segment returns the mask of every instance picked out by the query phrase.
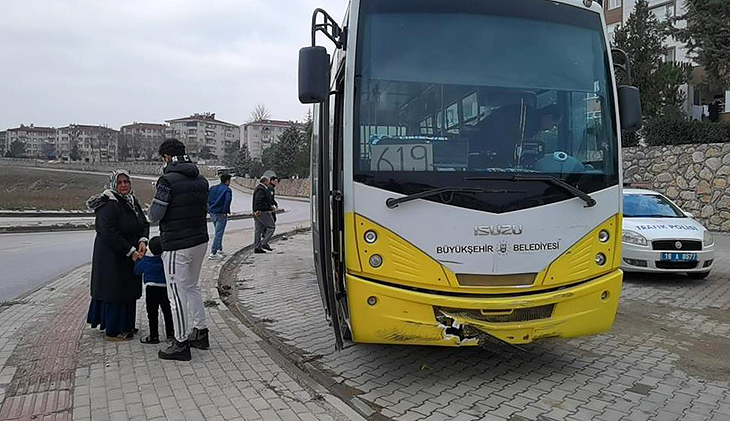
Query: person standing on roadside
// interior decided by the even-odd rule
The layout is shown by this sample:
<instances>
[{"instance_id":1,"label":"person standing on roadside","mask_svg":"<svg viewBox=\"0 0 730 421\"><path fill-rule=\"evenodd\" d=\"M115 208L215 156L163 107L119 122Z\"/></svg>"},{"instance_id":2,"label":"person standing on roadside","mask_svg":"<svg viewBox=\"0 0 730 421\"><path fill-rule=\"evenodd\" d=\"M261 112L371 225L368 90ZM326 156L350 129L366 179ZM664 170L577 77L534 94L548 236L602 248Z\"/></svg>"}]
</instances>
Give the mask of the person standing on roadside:
<instances>
[{"instance_id":1,"label":"person standing on roadside","mask_svg":"<svg viewBox=\"0 0 730 421\"><path fill-rule=\"evenodd\" d=\"M132 339L135 332L136 300L140 298L142 293L142 278L134 273L134 263L146 253L149 233L149 224L140 205L133 193L130 174L124 170L116 170L111 175L109 185L102 193L92 196L87 202L88 208L94 211L96 237L94 242L90 289L91 301L87 321L93 329L97 326L106 331L106 341L123 341Z\"/></svg>"},{"instance_id":2,"label":"person standing on roadside","mask_svg":"<svg viewBox=\"0 0 730 421\"><path fill-rule=\"evenodd\" d=\"M269 242L274 233L275 227L273 216L273 205L271 202L271 195L269 191L269 179L266 177L261 177L260 182L253 191L253 210L255 226L254 235L254 253L266 253L266 251L274 251L269 245Z\"/></svg>"},{"instance_id":3,"label":"person standing on roadside","mask_svg":"<svg viewBox=\"0 0 730 421\"><path fill-rule=\"evenodd\" d=\"M149 219L153 222L159 221L161 242L163 251L162 255L167 284L168 295L171 301L175 339L169 347L157 353L160 359L187 361L191 359L190 347L201 349L209 349L209 338L199 280L202 265L207 249L208 238L207 221L208 181L199 172L197 167L186 154L185 145L177 139L167 139L159 147L159 155L166 164L163 175L158 179L156 192L149 210Z\"/></svg>"},{"instance_id":4,"label":"person standing on roadside","mask_svg":"<svg viewBox=\"0 0 730 421\"><path fill-rule=\"evenodd\" d=\"M220 177L220 183L210 188L208 196L208 210L215 228L215 235L211 250L209 257L211 259L224 258L225 254L223 253L222 242L228 217L232 200L232 192L230 186L231 175L223 173Z\"/></svg>"}]
</instances>

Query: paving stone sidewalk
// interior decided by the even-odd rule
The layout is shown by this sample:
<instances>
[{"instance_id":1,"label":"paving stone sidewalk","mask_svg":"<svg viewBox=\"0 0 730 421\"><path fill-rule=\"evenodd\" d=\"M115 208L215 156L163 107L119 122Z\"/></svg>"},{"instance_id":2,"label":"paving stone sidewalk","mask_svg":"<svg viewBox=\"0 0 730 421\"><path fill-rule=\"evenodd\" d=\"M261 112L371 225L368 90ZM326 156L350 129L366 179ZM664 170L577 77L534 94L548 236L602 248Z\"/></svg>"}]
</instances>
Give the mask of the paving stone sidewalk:
<instances>
[{"instance_id":1,"label":"paving stone sidewalk","mask_svg":"<svg viewBox=\"0 0 730 421\"><path fill-rule=\"evenodd\" d=\"M239 322L220 301L215 287L223 262L206 260L202 277L211 337L211 350L205 351L193 350L192 362L161 361L156 357L159 346L142 344L136 339L120 343L105 342L101 331L90 328L85 322L89 301L90 265L79 268L17 302L4 303L0 311L0 420L91 420L95 421L140 420L348 420L316 390L298 381L285 366L273 360L261 339ZM224 244L227 250L237 250L250 243L252 234L249 229L226 233ZM147 323L143 297L138 303L137 325L141 330L138 336L147 334ZM278 227L281 232L295 227L291 225Z\"/></svg>"},{"instance_id":2,"label":"paving stone sidewalk","mask_svg":"<svg viewBox=\"0 0 730 421\"><path fill-rule=\"evenodd\" d=\"M730 364L726 361L730 348L730 237L717 235L718 255L715 270L707 279L699 281L682 276L626 276L618 318L612 331L602 335L576 339L541 342L523 347L524 352L513 354L498 350L350 344L341 352L334 351L333 333L325 320L311 256L311 234L306 233L275 243L276 253L249 256L242 264L237 275L239 306L291 348L290 352L333 378L337 386L350 392L369 405L373 419L420 420L508 420L512 421L595 420L667 421L676 420L730 421Z\"/></svg>"}]
</instances>

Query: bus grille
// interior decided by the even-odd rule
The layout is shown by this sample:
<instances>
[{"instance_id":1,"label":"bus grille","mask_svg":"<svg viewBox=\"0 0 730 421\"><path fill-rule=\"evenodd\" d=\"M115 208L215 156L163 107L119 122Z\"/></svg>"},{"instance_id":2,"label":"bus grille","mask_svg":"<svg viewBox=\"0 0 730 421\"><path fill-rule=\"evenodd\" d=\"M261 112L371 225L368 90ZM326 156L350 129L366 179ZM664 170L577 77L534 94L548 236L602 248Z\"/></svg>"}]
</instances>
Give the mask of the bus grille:
<instances>
[{"instance_id":1,"label":"bus grille","mask_svg":"<svg viewBox=\"0 0 730 421\"><path fill-rule=\"evenodd\" d=\"M550 318L553 312L554 304L550 304L536 307L502 310L485 310L463 309L435 307L436 315L442 314L457 317L493 323L521 322L544 319Z\"/></svg>"},{"instance_id":2,"label":"bus grille","mask_svg":"<svg viewBox=\"0 0 730 421\"><path fill-rule=\"evenodd\" d=\"M522 273L524 274L500 275L485 275L463 274L456 274L457 281L460 286L483 287L512 286L528 286L534 284L537 274L535 273Z\"/></svg>"}]
</instances>

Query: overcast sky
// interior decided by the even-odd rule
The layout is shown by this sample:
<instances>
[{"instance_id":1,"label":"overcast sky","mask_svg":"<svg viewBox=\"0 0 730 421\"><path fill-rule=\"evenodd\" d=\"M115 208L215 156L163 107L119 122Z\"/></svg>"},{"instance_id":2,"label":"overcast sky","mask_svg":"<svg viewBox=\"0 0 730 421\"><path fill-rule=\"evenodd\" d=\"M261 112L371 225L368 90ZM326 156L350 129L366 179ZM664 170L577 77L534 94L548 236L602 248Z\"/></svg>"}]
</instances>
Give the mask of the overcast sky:
<instances>
[{"instance_id":1,"label":"overcast sky","mask_svg":"<svg viewBox=\"0 0 730 421\"><path fill-rule=\"evenodd\" d=\"M133 122L162 122L167 119L183 117L196 112L215 112L218 119L238 124L244 123L257 103L264 103L275 119L302 120L308 108L298 103L296 80L298 49L310 42L311 13L315 7L324 7L340 22L343 16L347 0L120 0L108 1L86 0L0 0L0 130L25 124L61 127L69 123L90 124L105 124L113 128Z\"/></svg>"}]
</instances>

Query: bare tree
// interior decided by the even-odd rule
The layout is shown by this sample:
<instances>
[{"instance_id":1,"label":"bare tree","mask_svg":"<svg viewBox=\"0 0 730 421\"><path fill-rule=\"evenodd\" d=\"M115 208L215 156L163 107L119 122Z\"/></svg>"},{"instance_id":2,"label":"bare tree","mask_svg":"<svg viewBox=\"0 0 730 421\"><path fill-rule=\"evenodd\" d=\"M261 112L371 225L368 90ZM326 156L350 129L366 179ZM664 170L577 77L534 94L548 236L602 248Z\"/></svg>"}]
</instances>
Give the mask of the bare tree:
<instances>
[{"instance_id":1,"label":"bare tree","mask_svg":"<svg viewBox=\"0 0 730 421\"><path fill-rule=\"evenodd\" d=\"M249 118L249 122L254 122L271 119L271 115L264 103L258 103L255 108L251 113Z\"/></svg>"}]
</instances>

